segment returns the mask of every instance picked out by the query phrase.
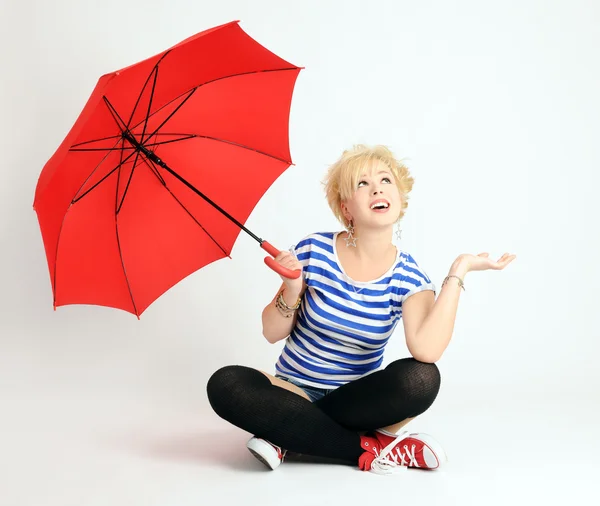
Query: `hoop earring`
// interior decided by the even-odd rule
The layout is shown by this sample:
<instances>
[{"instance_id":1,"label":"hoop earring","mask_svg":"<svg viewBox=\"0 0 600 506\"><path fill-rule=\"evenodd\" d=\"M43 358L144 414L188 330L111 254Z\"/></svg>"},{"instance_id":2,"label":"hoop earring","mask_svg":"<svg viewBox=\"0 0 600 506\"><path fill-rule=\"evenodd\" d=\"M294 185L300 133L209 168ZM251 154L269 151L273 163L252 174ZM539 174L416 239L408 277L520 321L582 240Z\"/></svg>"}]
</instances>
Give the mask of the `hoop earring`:
<instances>
[{"instance_id":1,"label":"hoop earring","mask_svg":"<svg viewBox=\"0 0 600 506\"><path fill-rule=\"evenodd\" d=\"M352 222L350 221L347 227L346 227L348 235L344 240L346 241L346 247L347 247L351 246L356 248L356 241L358 238L353 235L354 233L354 228Z\"/></svg>"}]
</instances>

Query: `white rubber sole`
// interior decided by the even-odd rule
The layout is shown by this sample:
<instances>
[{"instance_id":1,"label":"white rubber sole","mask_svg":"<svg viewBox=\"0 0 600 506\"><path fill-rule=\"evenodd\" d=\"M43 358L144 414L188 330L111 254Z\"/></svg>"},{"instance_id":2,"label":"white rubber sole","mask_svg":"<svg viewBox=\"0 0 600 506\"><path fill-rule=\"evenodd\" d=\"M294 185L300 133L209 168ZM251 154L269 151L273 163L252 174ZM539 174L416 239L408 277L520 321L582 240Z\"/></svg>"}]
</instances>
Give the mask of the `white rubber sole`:
<instances>
[{"instance_id":1,"label":"white rubber sole","mask_svg":"<svg viewBox=\"0 0 600 506\"><path fill-rule=\"evenodd\" d=\"M263 439L252 437L247 443L248 450L260 461L271 470L275 469L281 464L281 460L276 449Z\"/></svg>"},{"instance_id":2,"label":"white rubber sole","mask_svg":"<svg viewBox=\"0 0 600 506\"><path fill-rule=\"evenodd\" d=\"M427 465L431 469L437 469L443 465L448 461L446 454L440 443L431 436L431 435L423 433L411 433L410 436L421 441L426 445L423 451L423 456Z\"/></svg>"}]
</instances>

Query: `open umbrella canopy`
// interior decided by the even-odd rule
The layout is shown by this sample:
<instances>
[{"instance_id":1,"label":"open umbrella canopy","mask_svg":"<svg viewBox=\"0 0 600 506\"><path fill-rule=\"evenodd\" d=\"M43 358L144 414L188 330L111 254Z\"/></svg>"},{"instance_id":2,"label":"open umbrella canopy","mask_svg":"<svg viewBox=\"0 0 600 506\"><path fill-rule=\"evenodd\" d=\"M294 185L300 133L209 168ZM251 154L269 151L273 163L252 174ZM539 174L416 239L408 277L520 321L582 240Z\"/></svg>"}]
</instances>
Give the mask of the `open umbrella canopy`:
<instances>
[{"instance_id":1,"label":"open umbrella canopy","mask_svg":"<svg viewBox=\"0 0 600 506\"><path fill-rule=\"evenodd\" d=\"M242 226L266 190L291 164L288 135L289 114L294 86L300 69L264 48L233 22L200 33L151 58L101 77L72 129L40 173L33 206L38 216L52 283L54 307L70 304L90 304L118 308L138 316L171 286L207 264L229 255L242 228L273 255L278 251Z\"/></svg>"}]
</instances>

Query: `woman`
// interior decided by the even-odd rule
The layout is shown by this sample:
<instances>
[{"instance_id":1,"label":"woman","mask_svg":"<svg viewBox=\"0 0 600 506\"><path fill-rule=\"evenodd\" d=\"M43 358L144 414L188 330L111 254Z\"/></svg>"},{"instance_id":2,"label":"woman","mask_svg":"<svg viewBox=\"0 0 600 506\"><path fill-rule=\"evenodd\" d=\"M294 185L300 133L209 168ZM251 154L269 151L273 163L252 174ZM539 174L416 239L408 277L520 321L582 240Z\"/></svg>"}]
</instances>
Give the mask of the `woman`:
<instances>
[{"instance_id":1,"label":"woman","mask_svg":"<svg viewBox=\"0 0 600 506\"><path fill-rule=\"evenodd\" d=\"M437 469L447 460L441 445L430 435L399 430L431 406L440 389L440 375L435 362L441 357L451 338L459 299L466 273L473 270L502 269L516 257L505 253L496 263L486 253L461 255L453 262L437 299L434 285L410 254L395 247L392 241L393 228L403 217L414 181L406 167L384 146L371 147L359 145L344 153L329 169L325 182L328 204L346 231L310 234L298 243L291 252L283 252L274 259L287 268L302 270L302 276L296 279L284 278L280 289L262 313L263 334L270 343L286 340L273 375L240 365L226 366L214 373L207 385L208 401L220 417L255 435L247 444L251 452L273 470L280 464L286 451L332 459L375 472L384 473L407 468ZM412 357L394 361L380 370L386 344L401 318L408 348Z\"/></svg>"}]
</instances>

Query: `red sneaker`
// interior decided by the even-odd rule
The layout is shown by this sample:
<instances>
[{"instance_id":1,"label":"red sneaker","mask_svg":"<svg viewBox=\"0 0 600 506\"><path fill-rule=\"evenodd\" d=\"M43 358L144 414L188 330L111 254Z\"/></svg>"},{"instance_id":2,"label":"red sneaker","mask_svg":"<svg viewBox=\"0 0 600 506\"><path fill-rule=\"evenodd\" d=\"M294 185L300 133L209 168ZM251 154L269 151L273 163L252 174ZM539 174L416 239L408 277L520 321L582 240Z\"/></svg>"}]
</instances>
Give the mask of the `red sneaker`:
<instances>
[{"instance_id":1,"label":"red sneaker","mask_svg":"<svg viewBox=\"0 0 600 506\"><path fill-rule=\"evenodd\" d=\"M260 461L272 470L276 469L283 461L286 451L264 439L253 437L247 442L247 449Z\"/></svg>"},{"instance_id":2,"label":"red sneaker","mask_svg":"<svg viewBox=\"0 0 600 506\"><path fill-rule=\"evenodd\" d=\"M361 447L366 451L359 457L359 466L362 470L374 472L378 474L389 474L410 468L408 467L432 470L437 469L448 460L442 447L432 436L422 433L410 433L406 431L396 435L389 435L376 430L375 437L361 436Z\"/></svg>"}]
</instances>

